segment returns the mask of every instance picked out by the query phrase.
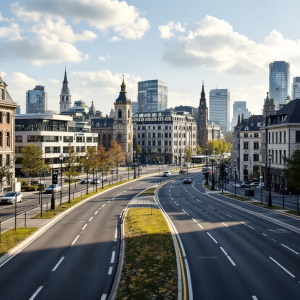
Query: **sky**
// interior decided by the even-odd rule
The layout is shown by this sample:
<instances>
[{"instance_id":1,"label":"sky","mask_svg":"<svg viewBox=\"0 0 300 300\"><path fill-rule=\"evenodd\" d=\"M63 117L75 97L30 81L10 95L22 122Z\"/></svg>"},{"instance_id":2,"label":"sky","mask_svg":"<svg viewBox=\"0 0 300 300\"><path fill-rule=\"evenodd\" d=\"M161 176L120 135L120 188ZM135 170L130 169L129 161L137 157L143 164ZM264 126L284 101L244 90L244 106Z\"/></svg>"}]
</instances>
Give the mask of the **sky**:
<instances>
[{"instance_id":1,"label":"sky","mask_svg":"<svg viewBox=\"0 0 300 300\"><path fill-rule=\"evenodd\" d=\"M26 112L26 91L32 89L37 85L44 85L48 94L48 109L59 112L59 99L66 66L73 102L82 99L89 107L93 99L96 108L105 115L109 113L119 93L123 74L127 85L127 94L132 101L137 101L137 81L157 79L168 82L168 107L183 105L199 106L202 81L204 81L207 101L209 100L209 91L216 88L229 89L231 98L231 108L234 101L247 101L247 106L252 114L260 114L268 88L269 63L276 60L282 60L290 62L291 79L300 75L300 26L298 20L300 5L299 1L255 0L213 0L209 1L195 0L130 0L126 1L104 0L31 0L19 1L1 0L0 17L0 70L2 79L8 84L7 89L12 97L21 107L21 114Z\"/></svg>"}]
</instances>

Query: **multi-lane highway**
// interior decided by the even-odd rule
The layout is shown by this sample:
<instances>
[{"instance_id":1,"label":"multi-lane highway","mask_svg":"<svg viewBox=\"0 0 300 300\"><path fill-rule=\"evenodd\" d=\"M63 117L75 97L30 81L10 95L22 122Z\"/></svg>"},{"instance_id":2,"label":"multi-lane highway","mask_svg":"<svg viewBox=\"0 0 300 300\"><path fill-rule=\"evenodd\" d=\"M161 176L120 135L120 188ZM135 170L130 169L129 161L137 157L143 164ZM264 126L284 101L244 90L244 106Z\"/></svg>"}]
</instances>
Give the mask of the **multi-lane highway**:
<instances>
[{"instance_id":1,"label":"multi-lane highway","mask_svg":"<svg viewBox=\"0 0 300 300\"><path fill-rule=\"evenodd\" d=\"M130 200L140 192L163 179L160 174L152 177L148 177L119 186L93 198L71 212L52 226L43 234L10 260L0 266L0 298L5 300L36 299L106 299L115 273L117 260L119 252L120 233L117 226L120 215Z\"/></svg>"},{"instance_id":2,"label":"multi-lane highway","mask_svg":"<svg viewBox=\"0 0 300 300\"><path fill-rule=\"evenodd\" d=\"M193 175L193 184L182 184L182 179L175 180L164 185L159 191L159 201L173 223L177 231L182 244L181 252L183 259L186 263L184 271L187 282L187 295L189 299L238 299L279 300L284 299L295 300L300 299L300 221L295 219L291 218L212 193L206 195L202 186L203 174Z\"/></svg>"}]
</instances>

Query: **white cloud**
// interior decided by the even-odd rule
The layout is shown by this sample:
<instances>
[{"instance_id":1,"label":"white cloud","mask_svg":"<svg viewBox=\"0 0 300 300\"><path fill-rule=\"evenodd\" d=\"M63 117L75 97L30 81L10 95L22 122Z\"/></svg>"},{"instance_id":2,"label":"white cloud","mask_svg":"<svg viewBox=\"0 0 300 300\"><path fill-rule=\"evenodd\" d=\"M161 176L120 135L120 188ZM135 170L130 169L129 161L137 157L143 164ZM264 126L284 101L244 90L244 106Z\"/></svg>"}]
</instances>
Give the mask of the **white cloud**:
<instances>
[{"instance_id":1,"label":"white cloud","mask_svg":"<svg viewBox=\"0 0 300 300\"><path fill-rule=\"evenodd\" d=\"M36 12L54 16L69 17L73 18L75 22L85 21L99 30L103 31L109 28L112 28L122 36L129 39L139 39L144 35L145 31L149 29L149 22L145 18L141 18L138 9L132 5L128 5L126 1L106 0L46 0L48 1L40 0L28 0L24 2L26 9ZM20 9L16 12L20 13Z\"/></svg>"},{"instance_id":2,"label":"white cloud","mask_svg":"<svg viewBox=\"0 0 300 300\"><path fill-rule=\"evenodd\" d=\"M5 42L0 49L0 57L12 56L21 59L30 61L34 65L41 65L47 63L58 63L64 61L78 62L82 61L83 57L82 53L76 49L73 45L65 42L59 42L56 36L53 36L53 39L49 39L45 37L41 36L31 40L24 38L12 39Z\"/></svg>"},{"instance_id":3,"label":"white cloud","mask_svg":"<svg viewBox=\"0 0 300 300\"><path fill-rule=\"evenodd\" d=\"M37 22L42 15L41 13L34 11L30 12L26 12L22 6L21 8L18 2L15 2L10 4L10 8L13 13L23 22Z\"/></svg>"},{"instance_id":4,"label":"white cloud","mask_svg":"<svg viewBox=\"0 0 300 300\"><path fill-rule=\"evenodd\" d=\"M20 37L20 29L18 24L17 23L13 23L12 22L11 27L0 27L0 38L7 37L12 37L17 38L15 37Z\"/></svg>"},{"instance_id":5,"label":"white cloud","mask_svg":"<svg viewBox=\"0 0 300 300\"><path fill-rule=\"evenodd\" d=\"M172 39L166 43L166 47L163 55L163 59L172 65L180 67L195 67L211 69L226 73L230 75L243 75L266 74L269 62L276 60L281 60L290 61L295 66L300 67L300 40L293 40L285 39L282 34L274 30L266 37L264 43L259 44L240 34L234 31L232 27L229 23L211 16L207 16L198 23L195 30L189 32L185 37L181 37L177 39Z\"/></svg>"},{"instance_id":6,"label":"white cloud","mask_svg":"<svg viewBox=\"0 0 300 300\"><path fill-rule=\"evenodd\" d=\"M101 56L98 58L102 61L106 61L106 58L102 56Z\"/></svg>"},{"instance_id":7,"label":"white cloud","mask_svg":"<svg viewBox=\"0 0 300 300\"><path fill-rule=\"evenodd\" d=\"M0 22L3 21L9 21L9 19L7 18L3 18L1 12L0 13Z\"/></svg>"},{"instance_id":8,"label":"white cloud","mask_svg":"<svg viewBox=\"0 0 300 300\"><path fill-rule=\"evenodd\" d=\"M111 38L110 41L113 42L118 42L122 40L119 38L120 37L115 36Z\"/></svg>"},{"instance_id":9,"label":"white cloud","mask_svg":"<svg viewBox=\"0 0 300 300\"><path fill-rule=\"evenodd\" d=\"M41 21L37 24L32 27L32 32L34 32L40 36L49 36L53 35L53 32L57 36L59 40L64 41L71 43L82 41L91 41L97 37L97 36L94 32L85 30L80 34L75 34L72 29L70 25L66 24L66 20L60 17L54 17L46 16L43 21Z\"/></svg>"},{"instance_id":10,"label":"white cloud","mask_svg":"<svg viewBox=\"0 0 300 300\"><path fill-rule=\"evenodd\" d=\"M169 39L174 36L174 33L171 31L174 31L185 32L185 28L179 23L175 24L174 22L170 21L168 24L159 26L158 29L160 30L161 34L161 38Z\"/></svg>"}]
</instances>

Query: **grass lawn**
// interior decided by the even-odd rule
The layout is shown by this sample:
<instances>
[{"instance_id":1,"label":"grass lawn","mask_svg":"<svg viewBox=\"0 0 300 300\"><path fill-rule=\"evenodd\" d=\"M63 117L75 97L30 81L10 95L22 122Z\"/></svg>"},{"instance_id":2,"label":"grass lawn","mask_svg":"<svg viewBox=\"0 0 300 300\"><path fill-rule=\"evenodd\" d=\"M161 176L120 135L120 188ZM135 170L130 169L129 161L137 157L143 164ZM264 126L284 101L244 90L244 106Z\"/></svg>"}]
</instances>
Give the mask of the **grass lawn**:
<instances>
[{"instance_id":1,"label":"grass lawn","mask_svg":"<svg viewBox=\"0 0 300 300\"><path fill-rule=\"evenodd\" d=\"M144 191L139 195L141 196L150 196L150 195L154 196L155 194L156 187L151 187L153 188L150 188Z\"/></svg>"},{"instance_id":2,"label":"grass lawn","mask_svg":"<svg viewBox=\"0 0 300 300\"><path fill-rule=\"evenodd\" d=\"M236 197L234 194L227 193L222 194L224 195L231 198L242 201L248 201L252 199L250 197L250 199L240 196L237 195Z\"/></svg>"},{"instance_id":3,"label":"grass lawn","mask_svg":"<svg viewBox=\"0 0 300 300\"><path fill-rule=\"evenodd\" d=\"M132 179L129 180L126 180L109 185L105 186L104 186L103 190L102 188L98 186L97 192L89 191L88 195L84 192L82 193L82 197L80 196L73 199L71 199L70 203L69 204L67 199L67 201L62 203L62 206L58 205L57 204L55 210L51 210L45 211L42 214L42 218L39 213L31 218L34 219L49 219L54 217L69 208L86 199L103 191L111 188L112 187L117 186L126 182L132 181ZM93 190L92 187L89 187L90 190ZM72 198L72 194L71 197Z\"/></svg>"},{"instance_id":4,"label":"grass lawn","mask_svg":"<svg viewBox=\"0 0 300 300\"><path fill-rule=\"evenodd\" d=\"M11 229L1 234L0 252L0 256L2 256L7 253L7 252L25 239L38 229L38 227L34 227L20 228L17 227L17 230Z\"/></svg>"},{"instance_id":5,"label":"grass lawn","mask_svg":"<svg viewBox=\"0 0 300 300\"><path fill-rule=\"evenodd\" d=\"M211 185L205 185L204 183L204 187L209 190L211 190Z\"/></svg>"},{"instance_id":6,"label":"grass lawn","mask_svg":"<svg viewBox=\"0 0 300 300\"><path fill-rule=\"evenodd\" d=\"M124 265L122 271L121 279L116 299L142 299L177 299L177 271L176 258L173 241L167 224L160 210L158 209L152 209L152 216L150 208L130 208L125 219L125 232L126 232Z\"/></svg>"}]
</instances>

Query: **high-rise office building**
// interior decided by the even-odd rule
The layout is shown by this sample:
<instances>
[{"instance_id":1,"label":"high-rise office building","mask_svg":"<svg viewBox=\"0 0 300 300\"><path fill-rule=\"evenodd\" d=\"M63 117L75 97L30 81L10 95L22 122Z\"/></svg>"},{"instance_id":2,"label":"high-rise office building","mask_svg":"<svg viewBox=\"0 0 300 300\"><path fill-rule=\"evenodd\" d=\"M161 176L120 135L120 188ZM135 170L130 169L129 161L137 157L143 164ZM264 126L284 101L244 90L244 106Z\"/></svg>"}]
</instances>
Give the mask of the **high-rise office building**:
<instances>
[{"instance_id":1,"label":"high-rise office building","mask_svg":"<svg viewBox=\"0 0 300 300\"><path fill-rule=\"evenodd\" d=\"M45 86L38 85L32 90L28 90L26 93L26 113L44 113L47 109L47 100L48 96L45 90Z\"/></svg>"},{"instance_id":2,"label":"high-rise office building","mask_svg":"<svg viewBox=\"0 0 300 300\"><path fill-rule=\"evenodd\" d=\"M209 94L209 120L220 126L224 135L229 131L230 131L230 91L227 89L212 89Z\"/></svg>"},{"instance_id":3,"label":"high-rise office building","mask_svg":"<svg viewBox=\"0 0 300 300\"><path fill-rule=\"evenodd\" d=\"M246 101L235 101L233 104L233 115L231 124L232 130L233 132L233 128L237 125L238 117L238 115L242 116L242 114L245 120L251 116L251 113L246 106Z\"/></svg>"},{"instance_id":4,"label":"high-rise office building","mask_svg":"<svg viewBox=\"0 0 300 300\"><path fill-rule=\"evenodd\" d=\"M292 91L292 100L296 99L300 99L300 77L295 77L293 78Z\"/></svg>"},{"instance_id":5,"label":"high-rise office building","mask_svg":"<svg viewBox=\"0 0 300 300\"><path fill-rule=\"evenodd\" d=\"M162 111L166 109L168 104L168 91L167 82L159 80L148 80L146 81L138 82L138 111L143 112Z\"/></svg>"},{"instance_id":6,"label":"high-rise office building","mask_svg":"<svg viewBox=\"0 0 300 300\"><path fill-rule=\"evenodd\" d=\"M288 62L282 61L275 61L269 64L269 86L270 98L273 99L275 105L275 109L278 109L280 104L286 104L286 99L289 94L290 80L290 65Z\"/></svg>"}]
</instances>

